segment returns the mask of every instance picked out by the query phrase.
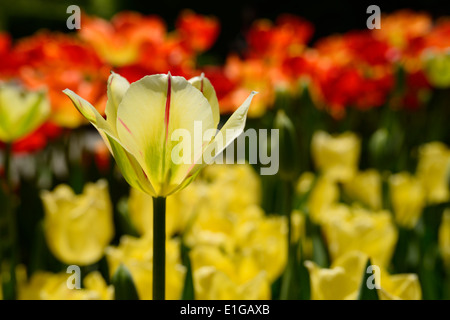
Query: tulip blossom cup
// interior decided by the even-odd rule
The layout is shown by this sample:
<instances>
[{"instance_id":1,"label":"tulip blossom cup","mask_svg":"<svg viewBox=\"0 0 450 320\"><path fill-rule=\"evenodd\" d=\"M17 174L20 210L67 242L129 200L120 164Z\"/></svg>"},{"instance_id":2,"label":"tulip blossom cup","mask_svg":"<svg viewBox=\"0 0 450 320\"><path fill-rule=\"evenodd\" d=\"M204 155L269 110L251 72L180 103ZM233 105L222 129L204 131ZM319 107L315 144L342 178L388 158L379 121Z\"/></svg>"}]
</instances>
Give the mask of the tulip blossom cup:
<instances>
[{"instance_id":1,"label":"tulip blossom cup","mask_svg":"<svg viewBox=\"0 0 450 320\"><path fill-rule=\"evenodd\" d=\"M187 80L182 77L165 74L150 75L130 84L127 80L118 74L112 73L109 78L107 91L106 120L102 117L92 105L69 89L64 90L80 113L89 120L99 132L107 145L124 177L131 186L154 197L153 250L153 299L164 299L165 267L165 207L166 197L186 187L197 175L202 168L209 163L205 158L217 156L243 132L249 107L255 92L252 92L217 133L217 127L220 120L219 106L215 91L209 80L203 75ZM200 136L205 137L211 132L215 133L199 147L194 145L196 141L190 141L189 145L180 141L180 132L190 132L194 137L194 131L200 127L202 131ZM174 161L174 154L182 155L186 149L195 150L189 154L191 161ZM201 121L201 126L196 125Z\"/></svg>"}]
</instances>

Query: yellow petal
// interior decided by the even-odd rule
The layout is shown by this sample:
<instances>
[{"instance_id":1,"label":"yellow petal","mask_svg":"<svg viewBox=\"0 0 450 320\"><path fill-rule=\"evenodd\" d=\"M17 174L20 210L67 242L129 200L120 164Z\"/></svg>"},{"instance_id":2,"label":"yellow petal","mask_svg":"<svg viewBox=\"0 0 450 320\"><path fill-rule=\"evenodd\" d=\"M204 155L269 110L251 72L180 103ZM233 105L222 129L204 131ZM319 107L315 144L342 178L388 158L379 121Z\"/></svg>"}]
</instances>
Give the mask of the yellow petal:
<instances>
[{"instance_id":1,"label":"yellow petal","mask_svg":"<svg viewBox=\"0 0 450 320\"><path fill-rule=\"evenodd\" d=\"M63 91L71 99L75 106L94 126L99 132L114 157L119 168L126 181L132 186L154 196L156 195L154 189L136 158L136 156L129 151L118 138L114 128L111 127L110 123L106 121L90 103L73 92L72 90L67 89ZM120 78L119 81L124 82Z\"/></svg>"},{"instance_id":2,"label":"yellow petal","mask_svg":"<svg viewBox=\"0 0 450 320\"><path fill-rule=\"evenodd\" d=\"M202 72L201 76L192 78L189 81L192 85L202 92L208 101L210 105L212 110L214 123L214 127L218 126L220 119L220 112L219 105L215 90L210 81L205 77Z\"/></svg>"},{"instance_id":3,"label":"yellow petal","mask_svg":"<svg viewBox=\"0 0 450 320\"><path fill-rule=\"evenodd\" d=\"M194 165L188 173L189 176L196 174L201 169L208 164L239 136L242 133L245 126L248 110L253 97L258 93L253 91L244 102L231 116L221 129L215 136L211 143L206 146L201 157L197 158Z\"/></svg>"},{"instance_id":4,"label":"yellow petal","mask_svg":"<svg viewBox=\"0 0 450 320\"><path fill-rule=\"evenodd\" d=\"M154 197L158 196L157 195L153 187L145 173L140 165L134 156L129 152L119 143L109 135L106 135L113 155L116 162L123 176L130 186L138 189Z\"/></svg>"},{"instance_id":5,"label":"yellow petal","mask_svg":"<svg viewBox=\"0 0 450 320\"><path fill-rule=\"evenodd\" d=\"M400 299L405 300L418 300L422 299L422 293L420 284L418 278L416 274L402 274L388 275L386 271L381 277L381 283L380 298L383 300L396 300Z\"/></svg>"},{"instance_id":6,"label":"yellow petal","mask_svg":"<svg viewBox=\"0 0 450 320\"><path fill-rule=\"evenodd\" d=\"M125 93L128 89L130 85L128 81L123 77L116 73L112 72L108 79L107 94L108 98L105 111L106 115L106 120L110 125L115 133L117 132L116 127L117 112L119 104L122 100Z\"/></svg>"},{"instance_id":7,"label":"yellow petal","mask_svg":"<svg viewBox=\"0 0 450 320\"><path fill-rule=\"evenodd\" d=\"M311 287L311 300L336 300L355 299L359 284L344 268L339 266L329 269L321 268L311 261L305 261L305 265L309 271Z\"/></svg>"}]
</instances>

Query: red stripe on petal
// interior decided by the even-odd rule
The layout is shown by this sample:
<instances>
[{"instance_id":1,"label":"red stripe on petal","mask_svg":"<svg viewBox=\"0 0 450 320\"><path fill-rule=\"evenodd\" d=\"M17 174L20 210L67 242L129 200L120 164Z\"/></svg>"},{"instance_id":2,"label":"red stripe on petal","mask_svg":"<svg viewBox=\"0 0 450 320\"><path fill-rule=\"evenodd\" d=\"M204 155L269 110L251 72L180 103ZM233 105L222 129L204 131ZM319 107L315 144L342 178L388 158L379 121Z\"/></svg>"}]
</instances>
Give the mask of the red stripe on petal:
<instances>
[{"instance_id":1,"label":"red stripe on petal","mask_svg":"<svg viewBox=\"0 0 450 320\"><path fill-rule=\"evenodd\" d=\"M121 118L118 118L119 121L128 132L132 135L133 135L131 131L127 126L122 120Z\"/></svg>"},{"instance_id":2,"label":"red stripe on petal","mask_svg":"<svg viewBox=\"0 0 450 320\"><path fill-rule=\"evenodd\" d=\"M203 93L204 83L204 73L202 73L201 76L201 85L200 89L201 93Z\"/></svg>"}]
</instances>

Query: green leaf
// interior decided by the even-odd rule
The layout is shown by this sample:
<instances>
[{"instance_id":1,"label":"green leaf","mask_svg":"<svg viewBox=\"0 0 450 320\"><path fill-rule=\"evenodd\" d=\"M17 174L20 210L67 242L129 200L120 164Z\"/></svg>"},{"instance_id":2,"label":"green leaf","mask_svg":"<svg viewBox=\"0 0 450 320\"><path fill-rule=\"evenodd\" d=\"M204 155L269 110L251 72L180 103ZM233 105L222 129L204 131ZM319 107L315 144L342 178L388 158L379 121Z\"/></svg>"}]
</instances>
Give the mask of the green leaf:
<instances>
[{"instance_id":1,"label":"green leaf","mask_svg":"<svg viewBox=\"0 0 450 320\"><path fill-rule=\"evenodd\" d=\"M330 264L329 253L325 242L322 236L321 230L320 226L311 222L310 226L311 226L312 239L313 247L313 261L317 263L320 267L324 268L328 268Z\"/></svg>"},{"instance_id":2,"label":"green leaf","mask_svg":"<svg viewBox=\"0 0 450 320\"><path fill-rule=\"evenodd\" d=\"M289 249L289 253L288 260L286 267L281 280L280 296L280 300L291 300L295 299L296 282L296 268L298 264L296 255L295 254L295 246L291 245Z\"/></svg>"},{"instance_id":3,"label":"green leaf","mask_svg":"<svg viewBox=\"0 0 450 320\"><path fill-rule=\"evenodd\" d=\"M301 238L297 243L291 246L290 251L290 257L284 273L281 279L280 298L282 300L310 300L310 282L309 273L304 264L304 259ZM298 257L298 253L300 253L300 258Z\"/></svg>"},{"instance_id":4,"label":"green leaf","mask_svg":"<svg viewBox=\"0 0 450 320\"><path fill-rule=\"evenodd\" d=\"M185 279L184 286L182 294L182 300L195 300L195 295L193 279L192 268L190 259L189 254L189 248L183 244L182 244L181 248L182 254L182 260L187 269Z\"/></svg>"},{"instance_id":5,"label":"green leaf","mask_svg":"<svg viewBox=\"0 0 450 320\"><path fill-rule=\"evenodd\" d=\"M378 292L376 291L379 290L374 287L375 288L370 289L368 285L370 283L372 283L372 277L375 275L367 272L368 269L372 264L370 259L368 259L366 266L363 272L361 285L360 286L358 297L358 300L379 300Z\"/></svg>"},{"instance_id":6,"label":"green leaf","mask_svg":"<svg viewBox=\"0 0 450 320\"><path fill-rule=\"evenodd\" d=\"M114 275L112 279L112 283L115 289L115 295L114 300L140 300L130 272L126 266L122 264L120 264Z\"/></svg>"},{"instance_id":7,"label":"green leaf","mask_svg":"<svg viewBox=\"0 0 450 320\"><path fill-rule=\"evenodd\" d=\"M298 244L300 252L300 262L298 268L299 288L298 299L303 300L309 300L311 299L311 295L310 280L309 272L304 263L305 261L302 243L302 239L299 239L299 243Z\"/></svg>"}]
</instances>

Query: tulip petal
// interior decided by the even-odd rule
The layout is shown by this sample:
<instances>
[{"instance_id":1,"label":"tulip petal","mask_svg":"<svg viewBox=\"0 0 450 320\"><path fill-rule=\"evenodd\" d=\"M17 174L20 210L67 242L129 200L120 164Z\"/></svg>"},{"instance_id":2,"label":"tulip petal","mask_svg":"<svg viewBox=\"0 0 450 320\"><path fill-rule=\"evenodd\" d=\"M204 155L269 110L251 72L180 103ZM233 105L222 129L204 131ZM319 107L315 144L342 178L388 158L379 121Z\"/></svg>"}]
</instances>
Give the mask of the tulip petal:
<instances>
[{"instance_id":1,"label":"tulip petal","mask_svg":"<svg viewBox=\"0 0 450 320\"><path fill-rule=\"evenodd\" d=\"M193 175L209 163L204 158L205 155L211 155L214 150L214 158L218 155L242 133L245 126L247 114L252 100L253 98L258 92L253 91L240 107L235 111L210 143L204 147L202 154L197 159L189 171L187 177Z\"/></svg>"},{"instance_id":2,"label":"tulip petal","mask_svg":"<svg viewBox=\"0 0 450 320\"><path fill-rule=\"evenodd\" d=\"M201 76L195 77L190 79L189 82L195 87L202 92L205 97L208 101L210 103L213 115L214 123L214 127L218 126L220 119L220 113L218 99L214 88L209 79L205 77L202 72Z\"/></svg>"},{"instance_id":3,"label":"tulip petal","mask_svg":"<svg viewBox=\"0 0 450 320\"><path fill-rule=\"evenodd\" d=\"M203 135L204 131L213 128L213 118L211 108L206 98L184 78L173 76L169 87L169 75L159 74L145 77L131 84L124 96L117 113L117 130L120 141L126 145L144 169L151 183L159 195L167 195L183 181L194 159L192 155L190 163L175 164L171 157L172 149L180 142L170 140L175 130L186 130L189 134L191 150L195 149L193 138L195 123L201 122L202 130L198 133ZM170 94L167 93L170 87Z\"/></svg>"},{"instance_id":4,"label":"tulip petal","mask_svg":"<svg viewBox=\"0 0 450 320\"><path fill-rule=\"evenodd\" d=\"M108 140L105 135L106 134L113 139L129 152L130 152L123 144L122 142L118 140L117 134L115 134L115 131L111 126L90 103L69 89L62 90L72 101L75 106L85 118L89 120L93 126L97 129L110 150L111 152L111 148Z\"/></svg>"},{"instance_id":5,"label":"tulip petal","mask_svg":"<svg viewBox=\"0 0 450 320\"><path fill-rule=\"evenodd\" d=\"M116 124L117 114L118 107L125 93L129 89L130 84L125 78L116 73L112 72L110 76L109 76L107 88L107 94L108 98L105 111L106 115L106 120L111 126L115 133L117 132L116 128Z\"/></svg>"},{"instance_id":6,"label":"tulip petal","mask_svg":"<svg viewBox=\"0 0 450 320\"><path fill-rule=\"evenodd\" d=\"M110 125L98 112L91 104L70 90L67 89L63 92L68 95L77 108L94 126L99 132L115 159L117 164L126 180L130 185L154 196L155 191L142 168L136 158L122 142L118 140L118 139Z\"/></svg>"},{"instance_id":7,"label":"tulip petal","mask_svg":"<svg viewBox=\"0 0 450 320\"><path fill-rule=\"evenodd\" d=\"M140 190L154 197L157 196L154 189L142 168L134 156L130 153L119 143L115 139L108 135L106 135L111 148L111 152L123 176L130 186Z\"/></svg>"},{"instance_id":8,"label":"tulip petal","mask_svg":"<svg viewBox=\"0 0 450 320\"><path fill-rule=\"evenodd\" d=\"M74 105L83 116L88 120L95 126L100 125L100 126L105 125L106 127L106 121L92 105L87 101L69 89L62 90L71 100Z\"/></svg>"}]
</instances>

